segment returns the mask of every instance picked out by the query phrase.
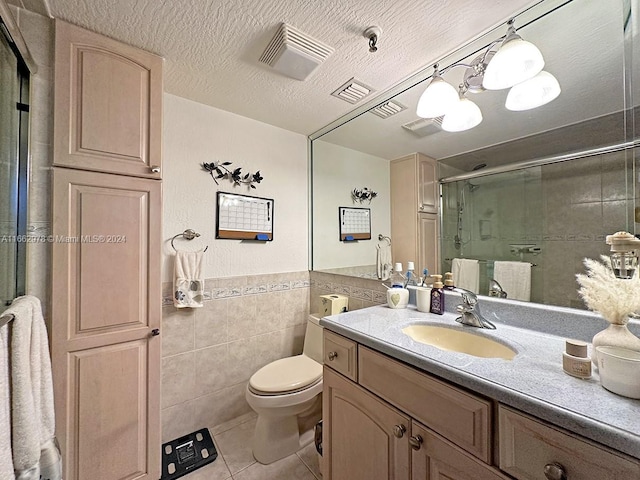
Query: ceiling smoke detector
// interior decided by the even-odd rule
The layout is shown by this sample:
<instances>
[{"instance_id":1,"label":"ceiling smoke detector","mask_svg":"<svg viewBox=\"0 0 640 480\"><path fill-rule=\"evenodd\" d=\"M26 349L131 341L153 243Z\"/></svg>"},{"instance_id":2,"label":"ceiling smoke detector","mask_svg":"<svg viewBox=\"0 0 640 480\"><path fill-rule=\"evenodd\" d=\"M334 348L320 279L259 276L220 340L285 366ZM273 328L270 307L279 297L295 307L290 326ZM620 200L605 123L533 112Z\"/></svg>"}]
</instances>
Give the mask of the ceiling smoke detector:
<instances>
[{"instance_id":1,"label":"ceiling smoke detector","mask_svg":"<svg viewBox=\"0 0 640 480\"><path fill-rule=\"evenodd\" d=\"M419 137L425 137L442 131L441 125L442 123L442 117L437 117L432 119L421 118L408 123L402 125L403 128L409 131L413 134Z\"/></svg>"},{"instance_id":2,"label":"ceiling smoke detector","mask_svg":"<svg viewBox=\"0 0 640 480\"><path fill-rule=\"evenodd\" d=\"M354 78L352 78L333 92L330 94L351 104L355 104L375 91L374 89L358 81Z\"/></svg>"},{"instance_id":3,"label":"ceiling smoke detector","mask_svg":"<svg viewBox=\"0 0 640 480\"><path fill-rule=\"evenodd\" d=\"M313 38L288 24L282 23L280 27L260 58L261 62L265 63L286 76L299 80L306 80L320 64L334 52L333 48Z\"/></svg>"}]
</instances>

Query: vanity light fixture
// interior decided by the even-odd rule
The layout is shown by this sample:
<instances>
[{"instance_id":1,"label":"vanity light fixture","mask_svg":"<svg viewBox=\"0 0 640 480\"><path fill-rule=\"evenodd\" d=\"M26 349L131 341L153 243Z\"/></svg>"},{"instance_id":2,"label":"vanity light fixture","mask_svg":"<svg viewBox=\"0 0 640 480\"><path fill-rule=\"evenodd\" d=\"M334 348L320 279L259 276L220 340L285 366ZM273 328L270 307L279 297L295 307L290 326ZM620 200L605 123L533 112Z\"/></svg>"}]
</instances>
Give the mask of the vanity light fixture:
<instances>
[{"instance_id":1,"label":"vanity light fixture","mask_svg":"<svg viewBox=\"0 0 640 480\"><path fill-rule=\"evenodd\" d=\"M441 72L435 63L431 81L419 99L416 114L423 118L434 118L442 116L442 130L456 132L467 130L476 126L482 121L482 114L478 106L466 97L467 92L476 93L492 90L511 88L504 107L512 111L521 111L539 107L555 99L561 92L560 85L553 75L543 70L544 60L538 48L531 43L523 40L516 32L513 19L509 19L507 36L490 43L486 50L469 64L458 62L448 67ZM442 73L457 67L466 67L459 92L442 78Z\"/></svg>"},{"instance_id":2,"label":"vanity light fixture","mask_svg":"<svg viewBox=\"0 0 640 480\"><path fill-rule=\"evenodd\" d=\"M422 94L417 105L417 115L423 118L435 118L443 115L453 107L459 100L459 95L455 88L444 80L440 75L438 68L438 64L435 64L432 79L430 83Z\"/></svg>"},{"instance_id":3,"label":"vanity light fixture","mask_svg":"<svg viewBox=\"0 0 640 480\"><path fill-rule=\"evenodd\" d=\"M441 126L442 129L449 132L457 132L470 129L478 125L483 119L481 111L479 107L465 96L466 90L463 86L460 90L459 99L447 112L444 116Z\"/></svg>"}]
</instances>

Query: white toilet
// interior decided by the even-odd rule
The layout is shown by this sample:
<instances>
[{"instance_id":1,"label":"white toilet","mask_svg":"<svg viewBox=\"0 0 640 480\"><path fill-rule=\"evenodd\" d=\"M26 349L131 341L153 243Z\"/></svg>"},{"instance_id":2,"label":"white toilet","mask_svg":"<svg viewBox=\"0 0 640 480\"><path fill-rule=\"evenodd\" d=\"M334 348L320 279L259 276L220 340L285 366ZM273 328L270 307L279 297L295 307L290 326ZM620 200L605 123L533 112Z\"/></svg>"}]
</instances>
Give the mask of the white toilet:
<instances>
[{"instance_id":1,"label":"white toilet","mask_svg":"<svg viewBox=\"0 0 640 480\"><path fill-rule=\"evenodd\" d=\"M253 455L259 463L268 464L294 453L313 440L313 430L316 423L321 419L322 391L323 335L318 316L310 315L307 324L303 351L301 355L280 359L264 366L251 377L247 386L246 399L250 406L258 415L253 442Z\"/></svg>"}]
</instances>

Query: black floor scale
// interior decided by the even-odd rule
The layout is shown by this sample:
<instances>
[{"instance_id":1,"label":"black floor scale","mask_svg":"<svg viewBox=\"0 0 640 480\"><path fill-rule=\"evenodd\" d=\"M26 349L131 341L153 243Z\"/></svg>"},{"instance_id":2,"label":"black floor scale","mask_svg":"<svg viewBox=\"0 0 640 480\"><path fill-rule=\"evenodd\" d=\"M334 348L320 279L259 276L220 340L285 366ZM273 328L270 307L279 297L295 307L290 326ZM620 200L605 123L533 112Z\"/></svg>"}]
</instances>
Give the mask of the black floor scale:
<instances>
[{"instance_id":1,"label":"black floor scale","mask_svg":"<svg viewBox=\"0 0 640 480\"><path fill-rule=\"evenodd\" d=\"M164 444L162 447L162 475L160 480L173 480L183 476L214 461L218 455L210 434L207 428L199 430Z\"/></svg>"}]
</instances>

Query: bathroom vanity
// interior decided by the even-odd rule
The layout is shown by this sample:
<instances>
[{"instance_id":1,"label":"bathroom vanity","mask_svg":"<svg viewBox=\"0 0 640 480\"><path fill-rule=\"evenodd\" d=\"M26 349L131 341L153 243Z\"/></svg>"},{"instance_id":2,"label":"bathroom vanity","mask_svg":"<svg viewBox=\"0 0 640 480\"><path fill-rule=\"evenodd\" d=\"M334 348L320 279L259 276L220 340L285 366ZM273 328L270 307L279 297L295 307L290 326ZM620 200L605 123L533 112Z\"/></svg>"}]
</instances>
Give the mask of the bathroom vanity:
<instances>
[{"instance_id":1,"label":"bathroom vanity","mask_svg":"<svg viewBox=\"0 0 640 480\"><path fill-rule=\"evenodd\" d=\"M553 312L546 316L553 334L500 322L499 314L492 316L498 329L491 331L461 326L455 322L456 314L448 312L441 316L418 312L413 306L400 311L378 306L323 318L324 334L323 449L323 476L328 480L419 479L481 480L505 479L627 480L640 479L640 401L618 396L601 388L596 372L591 379L583 380L569 376L561 370L565 338ZM517 352L514 359L484 358L443 350L417 341L401 331L408 326L423 324L465 331L501 343Z\"/></svg>"}]
</instances>

